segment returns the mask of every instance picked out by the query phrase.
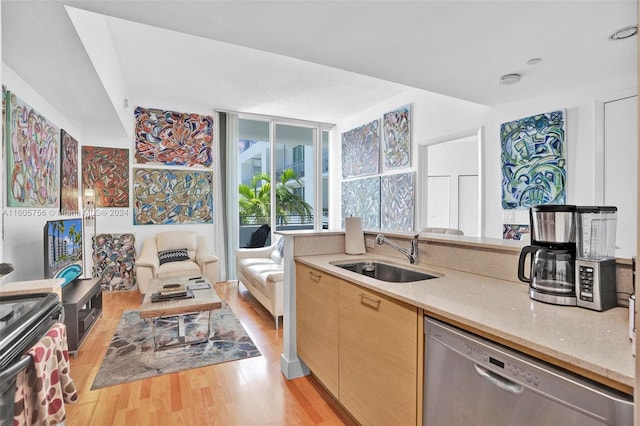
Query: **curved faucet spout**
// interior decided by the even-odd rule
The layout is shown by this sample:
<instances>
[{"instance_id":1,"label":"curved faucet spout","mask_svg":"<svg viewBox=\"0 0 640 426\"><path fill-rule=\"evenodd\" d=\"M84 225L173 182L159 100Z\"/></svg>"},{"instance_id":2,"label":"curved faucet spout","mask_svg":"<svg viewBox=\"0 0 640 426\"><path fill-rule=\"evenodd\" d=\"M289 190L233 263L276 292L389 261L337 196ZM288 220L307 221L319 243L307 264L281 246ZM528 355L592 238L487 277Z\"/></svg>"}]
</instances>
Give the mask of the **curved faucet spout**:
<instances>
[{"instance_id":1,"label":"curved faucet spout","mask_svg":"<svg viewBox=\"0 0 640 426\"><path fill-rule=\"evenodd\" d=\"M412 238L411 242L410 249L406 249L399 246L395 243L391 241L386 240L383 234L378 234L376 237L376 244L380 245L385 244L404 254L409 260L411 264L417 263L418 257L418 240L419 234L417 234Z\"/></svg>"}]
</instances>

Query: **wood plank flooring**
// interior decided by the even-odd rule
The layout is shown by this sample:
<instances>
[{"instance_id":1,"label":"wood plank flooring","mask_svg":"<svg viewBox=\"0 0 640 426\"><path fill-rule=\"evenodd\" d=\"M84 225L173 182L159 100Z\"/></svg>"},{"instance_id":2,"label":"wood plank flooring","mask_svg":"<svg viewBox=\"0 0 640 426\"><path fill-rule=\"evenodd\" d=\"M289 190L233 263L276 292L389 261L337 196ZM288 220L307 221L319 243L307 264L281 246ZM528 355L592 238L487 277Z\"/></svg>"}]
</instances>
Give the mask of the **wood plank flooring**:
<instances>
[{"instance_id":1,"label":"wood plank flooring","mask_svg":"<svg viewBox=\"0 0 640 426\"><path fill-rule=\"evenodd\" d=\"M67 414L66 426L131 425L350 425L356 424L331 396L310 376L289 381L280 373L280 355L282 351L282 327L276 331L271 316L250 294L243 286L234 281L216 283L216 289L221 299L227 302L261 352L262 356L199 368L91 391L91 386L123 311L137 308L141 305L138 291L103 293L104 314L82 345L76 358L71 358L71 374L79 391L79 402L65 406Z\"/></svg>"}]
</instances>

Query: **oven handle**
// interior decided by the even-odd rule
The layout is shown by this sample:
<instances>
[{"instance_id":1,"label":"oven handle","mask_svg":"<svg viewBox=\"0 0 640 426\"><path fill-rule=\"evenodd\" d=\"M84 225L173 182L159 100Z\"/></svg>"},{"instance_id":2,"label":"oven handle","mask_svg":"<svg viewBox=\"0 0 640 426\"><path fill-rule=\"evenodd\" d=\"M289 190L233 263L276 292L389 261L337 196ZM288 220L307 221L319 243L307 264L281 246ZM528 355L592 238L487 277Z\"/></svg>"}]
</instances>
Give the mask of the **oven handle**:
<instances>
[{"instance_id":1,"label":"oven handle","mask_svg":"<svg viewBox=\"0 0 640 426\"><path fill-rule=\"evenodd\" d=\"M33 359L31 355L27 354L14 364L7 367L4 371L0 372L0 383L5 383L7 380L15 378L18 373L25 368L31 363Z\"/></svg>"},{"instance_id":2,"label":"oven handle","mask_svg":"<svg viewBox=\"0 0 640 426\"><path fill-rule=\"evenodd\" d=\"M524 389L523 386L508 379L503 377L498 374L479 365L474 362L474 367L477 373L482 377L494 385L508 392L516 395L522 393Z\"/></svg>"}]
</instances>

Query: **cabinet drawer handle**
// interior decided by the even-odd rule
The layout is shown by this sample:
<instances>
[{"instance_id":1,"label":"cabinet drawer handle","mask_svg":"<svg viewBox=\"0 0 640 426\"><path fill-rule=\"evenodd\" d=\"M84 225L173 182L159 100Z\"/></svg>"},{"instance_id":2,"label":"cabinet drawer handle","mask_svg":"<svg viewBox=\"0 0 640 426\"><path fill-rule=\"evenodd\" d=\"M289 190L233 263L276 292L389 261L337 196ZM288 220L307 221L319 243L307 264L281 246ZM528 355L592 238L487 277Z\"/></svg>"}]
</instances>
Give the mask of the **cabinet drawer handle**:
<instances>
[{"instance_id":1,"label":"cabinet drawer handle","mask_svg":"<svg viewBox=\"0 0 640 426\"><path fill-rule=\"evenodd\" d=\"M381 301L380 299L374 298L366 294L362 293L359 294L359 295L363 303L364 302L369 302L373 304L380 305Z\"/></svg>"},{"instance_id":2,"label":"cabinet drawer handle","mask_svg":"<svg viewBox=\"0 0 640 426\"><path fill-rule=\"evenodd\" d=\"M319 282L322 276L320 274L316 274L312 272L309 272L309 278L314 281L317 282Z\"/></svg>"}]
</instances>

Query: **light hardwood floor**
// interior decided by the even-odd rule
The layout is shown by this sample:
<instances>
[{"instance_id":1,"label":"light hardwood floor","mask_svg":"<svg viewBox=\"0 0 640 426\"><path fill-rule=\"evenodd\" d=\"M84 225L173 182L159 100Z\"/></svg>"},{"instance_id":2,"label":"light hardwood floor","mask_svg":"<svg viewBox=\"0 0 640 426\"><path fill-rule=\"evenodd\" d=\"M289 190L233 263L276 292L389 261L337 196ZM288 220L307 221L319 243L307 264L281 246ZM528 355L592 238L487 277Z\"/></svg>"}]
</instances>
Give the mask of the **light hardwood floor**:
<instances>
[{"instance_id":1,"label":"light hardwood floor","mask_svg":"<svg viewBox=\"0 0 640 426\"><path fill-rule=\"evenodd\" d=\"M309 376L289 381L280 373L280 355L282 351L282 328L274 330L272 317L250 294L243 286L234 281L216 283L216 290L221 298L227 302L261 352L262 356L179 372L92 391L90 388L123 311L139 308L140 296L137 291L103 293L104 312L102 316L81 347L77 357L71 359L71 374L79 391L79 401L66 407L67 417L66 426L125 425L353 425L356 424L315 380Z\"/></svg>"}]
</instances>

